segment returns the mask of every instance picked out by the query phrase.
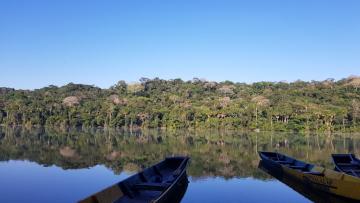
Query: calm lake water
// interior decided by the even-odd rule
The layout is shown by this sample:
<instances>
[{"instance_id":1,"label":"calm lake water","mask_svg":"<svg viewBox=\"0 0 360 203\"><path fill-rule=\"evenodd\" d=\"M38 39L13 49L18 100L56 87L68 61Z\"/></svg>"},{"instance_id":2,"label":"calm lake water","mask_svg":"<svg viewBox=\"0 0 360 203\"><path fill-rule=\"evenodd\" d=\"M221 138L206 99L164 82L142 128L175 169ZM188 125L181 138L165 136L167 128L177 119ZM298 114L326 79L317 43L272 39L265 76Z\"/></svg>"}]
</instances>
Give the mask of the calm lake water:
<instances>
[{"instance_id":1,"label":"calm lake water","mask_svg":"<svg viewBox=\"0 0 360 203\"><path fill-rule=\"evenodd\" d=\"M282 152L303 160L330 168L334 168L330 159L330 153L351 153L360 154L360 142L358 135L350 134L320 134L300 135L288 133L256 133L211 131L207 132L184 131L168 132L151 130L140 132L108 131L98 130L61 132L49 129L40 129L32 130L0 128L0 202L74 202L121 180L136 172L161 160L166 156L177 155L189 155L191 159L188 172L190 182L182 202L311 202L311 201L258 168L259 160L257 150L270 150Z\"/></svg>"}]
</instances>

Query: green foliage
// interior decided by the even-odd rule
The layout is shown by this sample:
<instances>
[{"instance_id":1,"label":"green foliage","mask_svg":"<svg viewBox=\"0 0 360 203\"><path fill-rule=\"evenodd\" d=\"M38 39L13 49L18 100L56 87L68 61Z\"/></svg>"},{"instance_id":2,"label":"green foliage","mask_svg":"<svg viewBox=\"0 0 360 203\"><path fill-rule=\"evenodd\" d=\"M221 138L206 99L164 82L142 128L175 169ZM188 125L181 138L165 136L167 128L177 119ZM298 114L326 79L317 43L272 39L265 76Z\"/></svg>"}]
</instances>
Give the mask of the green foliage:
<instances>
[{"instance_id":1,"label":"green foliage","mask_svg":"<svg viewBox=\"0 0 360 203\"><path fill-rule=\"evenodd\" d=\"M51 86L31 91L27 90L16 90L8 88L0 88L0 124L14 126L18 125L33 126L82 127L143 128L213 128L236 129L254 129L303 132L310 131L334 131L341 130L348 131L360 128L360 90L357 85L358 78L353 77L337 81L332 80L307 82L297 81L292 83L278 82L259 82L251 84L235 83L230 81L220 82L211 82L195 78L191 81L183 81L179 79L169 80L141 78L140 83L130 84L120 81L109 89L103 89L88 85L75 84L71 83L61 87Z\"/></svg>"}]
</instances>

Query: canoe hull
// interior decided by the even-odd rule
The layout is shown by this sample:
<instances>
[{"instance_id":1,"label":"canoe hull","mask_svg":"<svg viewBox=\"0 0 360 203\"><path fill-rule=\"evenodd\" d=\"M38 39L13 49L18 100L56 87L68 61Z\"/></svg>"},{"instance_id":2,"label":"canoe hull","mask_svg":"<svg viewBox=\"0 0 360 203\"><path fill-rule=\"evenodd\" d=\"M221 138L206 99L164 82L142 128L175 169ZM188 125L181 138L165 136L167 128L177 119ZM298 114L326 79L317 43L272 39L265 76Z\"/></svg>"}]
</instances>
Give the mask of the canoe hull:
<instances>
[{"instance_id":1,"label":"canoe hull","mask_svg":"<svg viewBox=\"0 0 360 203\"><path fill-rule=\"evenodd\" d=\"M189 159L188 157L169 157L164 160L120 182L115 184L80 201L80 203L133 203L142 203L149 202L153 203L180 202L187 188L188 181L186 171Z\"/></svg>"},{"instance_id":2,"label":"canoe hull","mask_svg":"<svg viewBox=\"0 0 360 203\"><path fill-rule=\"evenodd\" d=\"M313 202L322 202L351 203L356 202L358 201L347 198L341 197L337 195L330 194L321 190L317 190L311 187L306 183L299 181L291 176L287 175L283 172L275 171L272 167L267 164L266 164L261 160L258 167L265 172L272 176L278 180L291 188L305 197Z\"/></svg>"},{"instance_id":3,"label":"canoe hull","mask_svg":"<svg viewBox=\"0 0 360 203\"><path fill-rule=\"evenodd\" d=\"M285 175L291 177L313 189L318 190L340 196L356 200L360 200L360 179L343 173L332 170L326 169L321 167L315 166L308 172L302 172L304 171L294 169L267 158L260 152L260 155L264 163L273 170L282 175L281 176ZM292 159L294 158L288 157Z\"/></svg>"},{"instance_id":4,"label":"canoe hull","mask_svg":"<svg viewBox=\"0 0 360 203\"><path fill-rule=\"evenodd\" d=\"M153 201L153 203L166 203L175 202L173 203L181 202L181 200L183 197L187 189L189 181L188 180L186 172L183 174L182 174L176 184L169 188L167 192L156 200Z\"/></svg>"}]
</instances>

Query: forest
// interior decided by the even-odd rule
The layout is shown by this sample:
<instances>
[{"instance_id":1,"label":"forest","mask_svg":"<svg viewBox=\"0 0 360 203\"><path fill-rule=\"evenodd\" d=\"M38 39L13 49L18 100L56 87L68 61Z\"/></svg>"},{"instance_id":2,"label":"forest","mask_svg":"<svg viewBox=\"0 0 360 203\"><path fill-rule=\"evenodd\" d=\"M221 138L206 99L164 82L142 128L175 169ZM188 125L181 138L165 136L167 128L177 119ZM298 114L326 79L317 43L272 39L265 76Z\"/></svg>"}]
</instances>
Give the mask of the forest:
<instances>
[{"instance_id":1,"label":"forest","mask_svg":"<svg viewBox=\"0 0 360 203\"><path fill-rule=\"evenodd\" d=\"M76 84L72 83L59 87L52 85L40 89L30 90L23 90L4 87L0 88L0 124L4 126L47 126L63 128L92 128L96 127L113 128L152 128L175 129L183 128L200 129L205 128L228 129L236 129L261 131L294 131L298 132L315 131L325 131L329 132L338 131L356 131L360 129L360 77L352 76L340 80L328 79L323 81L265 82L257 82L250 84L227 81L215 82L197 78L187 81L176 79L167 80L156 78L152 79L142 78L136 83L128 83L121 81L109 88L100 88L92 85Z\"/></svg>"}]
</instances>

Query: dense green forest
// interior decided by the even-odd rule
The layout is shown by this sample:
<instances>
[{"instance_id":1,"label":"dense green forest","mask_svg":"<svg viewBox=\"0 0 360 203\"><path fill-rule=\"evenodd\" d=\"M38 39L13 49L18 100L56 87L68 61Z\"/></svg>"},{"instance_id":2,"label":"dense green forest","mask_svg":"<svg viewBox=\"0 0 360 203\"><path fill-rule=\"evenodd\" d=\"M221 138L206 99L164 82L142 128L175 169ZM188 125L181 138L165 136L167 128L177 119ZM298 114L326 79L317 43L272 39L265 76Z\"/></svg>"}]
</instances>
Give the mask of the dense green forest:
<instances>
[{"instance_id":1,"label":"dense green forest","mask_svg":"<svg viewBox=\"0 0 360 203\"><path fill-rule=\"evenodd\" d=\"M230 129L298 131L311 131L315 130L324 131L354 131L360 129L360 77L351 77L336 81L332 79L307 82L301 81L289 82L258 82L250 84L227 81L221 82L213 82L195 78L189 82L178 79L169 80L141 78L140 82L128 84L122 81L107 89L102 89L95 86L71 83L62 87L50 86L34 90L17 90L10 88L0 88L0 124L10 126L52 126L64 128L73 127L156 128L217 128Z\"/></svg>"}]
</instances>

